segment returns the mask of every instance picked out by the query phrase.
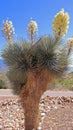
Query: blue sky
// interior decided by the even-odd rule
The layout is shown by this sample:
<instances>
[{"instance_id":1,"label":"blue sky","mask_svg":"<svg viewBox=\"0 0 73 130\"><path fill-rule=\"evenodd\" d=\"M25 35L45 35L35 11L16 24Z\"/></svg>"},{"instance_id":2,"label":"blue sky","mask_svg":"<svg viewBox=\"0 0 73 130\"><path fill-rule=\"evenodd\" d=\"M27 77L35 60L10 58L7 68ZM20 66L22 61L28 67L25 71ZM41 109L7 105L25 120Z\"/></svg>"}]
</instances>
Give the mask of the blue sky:
<instances>
[{"instance_id":1,"label":"blue sky","mask_svg":"<svg viewBox=\"0 0 73 130\"><path fill-rule=\"evenodd\" d=\"M55 14L61 10L63 7L65 11L69 13L70 17L69 31L68 32L65 38L65 39L72 36L73 34L73 0L0 0L0 29L2 28L2 22L4 19L5 21L7 17L12 21L15 28L16 38L16 39L20 39L24 38L26 39L28 38L27 33L27 26L29 22L31 17L38 23L38 33L37 37L41 36L45 34L52 34L52 22ZM1 31L1 29L0 31L0 54L1 56L1 52L3 48L6 44L6 40L5 40Z\"/></svg>"}]
</instances>

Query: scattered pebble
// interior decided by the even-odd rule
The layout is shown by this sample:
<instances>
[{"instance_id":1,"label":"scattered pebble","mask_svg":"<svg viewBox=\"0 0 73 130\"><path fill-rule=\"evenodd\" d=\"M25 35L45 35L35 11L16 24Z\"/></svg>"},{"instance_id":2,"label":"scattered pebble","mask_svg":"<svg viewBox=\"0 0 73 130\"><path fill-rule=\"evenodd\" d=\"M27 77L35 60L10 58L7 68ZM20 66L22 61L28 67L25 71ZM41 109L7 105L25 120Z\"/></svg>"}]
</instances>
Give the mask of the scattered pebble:
<instances>
[{"instance_id":1,"label":"scattered pebble","mask_svg":"<svg viewBox=\"0 0 73 130\"><path fill-rule=\"evenodd\" d=\"M23 130L24 128L24 113L20 103L20 99L17 97L0 97L0 130ZM42 124L44 119L47 114L48 113L53 110L57 111L60 107L62 110L65 106L65 104L73 104L73 98L71 97L50 97L48 96L43 99L41 99L39 106L40 110L40 114L41 112L39 119L40 117L39 127L38 125L38 130L42 130ZM51 130L51 128L49 129Z\"/></svg>"}]
</instances>

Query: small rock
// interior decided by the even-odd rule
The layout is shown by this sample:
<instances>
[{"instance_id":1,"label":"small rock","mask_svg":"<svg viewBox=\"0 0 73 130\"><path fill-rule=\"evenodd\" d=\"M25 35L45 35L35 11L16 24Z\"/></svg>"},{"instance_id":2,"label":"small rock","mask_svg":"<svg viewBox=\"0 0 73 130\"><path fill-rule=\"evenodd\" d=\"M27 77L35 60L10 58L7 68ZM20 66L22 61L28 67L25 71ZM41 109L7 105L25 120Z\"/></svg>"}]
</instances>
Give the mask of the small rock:
<instances>
[{"instance_id":1,"label":"small rock","mask_svg":"<svg viewBox=\"0 0 73 130\"><path fill-rule=\"evenodd\" d=\"M58 109L58 107L56 106L53 107L56 109Z\"/></svg>"},{"instance_id":2,"label":"small rock","mask_svg":"<svg viewBox=\"0 0 73 130\"><path fill-rule=\"evenodd\" d=\"M0 130L2 130L2 125L0 125Z\"/></svg>"},{"instance_id":3,"label":"small rock","mask_svg":"<svg viewBox=\"0 0 73 130\"><path fill-rule=\"evenodd\" d=\"M45 116L45 113L41 113L41 116Z\"/></svg>"},{"instance_id":4,"label":"small rock","mask_svg":"<svg viewBox=\"0 0 73 130\"><path fill-rule=\"evenodd\" d=\"M41 126L40 126L36 129L38 130L42 130Z\"/></svg>"}]
</instances>

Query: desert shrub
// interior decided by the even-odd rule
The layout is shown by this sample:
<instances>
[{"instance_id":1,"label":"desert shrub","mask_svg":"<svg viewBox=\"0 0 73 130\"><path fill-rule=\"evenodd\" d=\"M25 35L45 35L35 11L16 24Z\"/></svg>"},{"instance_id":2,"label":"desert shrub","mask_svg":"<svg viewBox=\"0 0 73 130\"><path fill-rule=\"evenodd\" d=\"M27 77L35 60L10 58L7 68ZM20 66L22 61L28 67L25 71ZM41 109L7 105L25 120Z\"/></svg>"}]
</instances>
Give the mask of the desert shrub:
<instances>
[{"instance_id":1,"label":"desert shrub","mask_svg":"<svg viewBox=\"0 0 73 130\"><path fill-rule=\"evenodd\" d=\"M6 89L5 81L2 79L0 79L0 89Z\"/></svg>"},{"instance_id":2,"label":"desert shrub","mask_svg":"<svg viewBox=\"0 0 73 130\"><path fill-rule=\"evenodd\" d=\"M73 75L72 74L68 74L67 77L65 77L58 79L54 80L53 85L53 89L58 90L69 90L73 91Z\"/></svg>"}]
</instances>

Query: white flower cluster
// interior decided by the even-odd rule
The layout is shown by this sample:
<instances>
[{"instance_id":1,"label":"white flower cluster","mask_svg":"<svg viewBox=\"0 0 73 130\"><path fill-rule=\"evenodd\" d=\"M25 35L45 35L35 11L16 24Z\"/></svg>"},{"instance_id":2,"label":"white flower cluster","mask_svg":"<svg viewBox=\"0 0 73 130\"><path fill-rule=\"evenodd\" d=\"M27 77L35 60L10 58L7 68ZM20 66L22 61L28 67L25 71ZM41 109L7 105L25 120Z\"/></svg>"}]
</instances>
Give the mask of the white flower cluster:
<instances>
[{"instance_id":1,"label":"white flower cluster","mask_svg":"<svg viewBox=\"0 0 73 130\"><path fill-rule=\"evenodd\" d=\"M38 30L38 26L36 22L36 21L31 20L29 24L28 25L28 32L33 34L37 32Z\"/></svg>"},{"instance_id":2,"label":"white flower cluster","mask_svg":"<svg viewBox=\"0 0 73 130\"><path fill-rule=\"evenodd\" d=\"M72 44L73 44L73 38L68 38L67 43Z\"/></svg>"},{"instance_id":3,"label":"white flower cluster","mask_svg":"<svg viewBox=\"0 0 73 130\"><path fill-rule=\"evenodd\" d=\"M58 12L54 18L53 25L53 32L55 36L60 37L64 37L68 30L69 18L69 17L68 13L65 13L64 10L63 8L59 13Z\"/></svg>"},{"instance_id":4,"label":"white flower cluster","mask_svg":"<svg viewBox=\"0 0 73 130\"><path fill-rule=\"evenodd\" d=\"M14 35L15 33L15 31L13 26L12 21L8 21L8 19L4 22L3 20L3 26L2 30L5 36L8 41L11 41L13 33Z\"/></svg>"}]
</instances>

